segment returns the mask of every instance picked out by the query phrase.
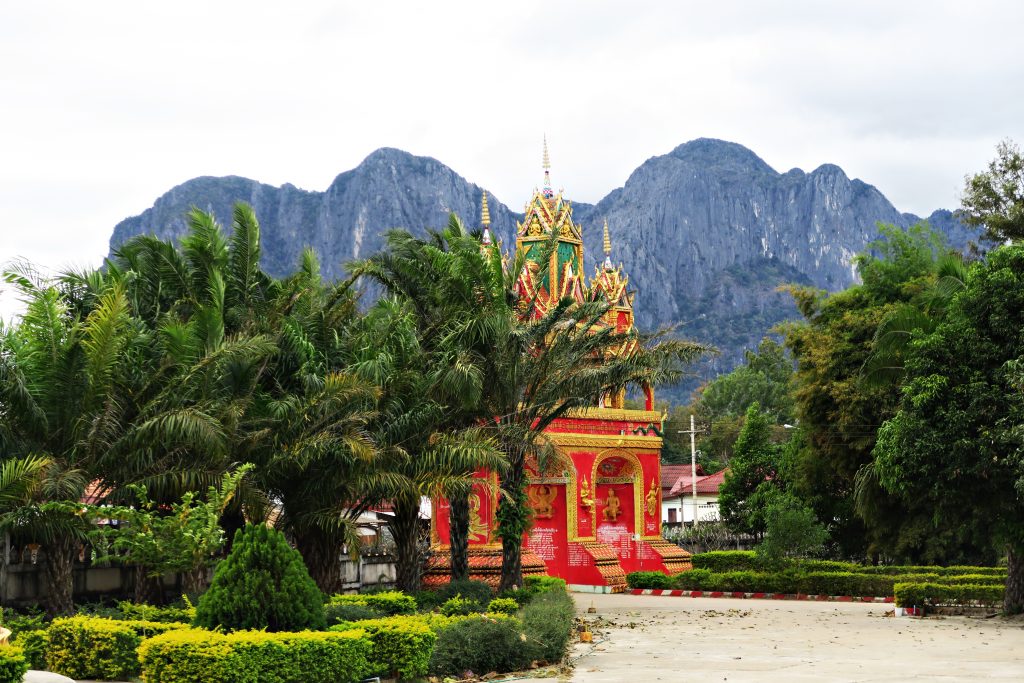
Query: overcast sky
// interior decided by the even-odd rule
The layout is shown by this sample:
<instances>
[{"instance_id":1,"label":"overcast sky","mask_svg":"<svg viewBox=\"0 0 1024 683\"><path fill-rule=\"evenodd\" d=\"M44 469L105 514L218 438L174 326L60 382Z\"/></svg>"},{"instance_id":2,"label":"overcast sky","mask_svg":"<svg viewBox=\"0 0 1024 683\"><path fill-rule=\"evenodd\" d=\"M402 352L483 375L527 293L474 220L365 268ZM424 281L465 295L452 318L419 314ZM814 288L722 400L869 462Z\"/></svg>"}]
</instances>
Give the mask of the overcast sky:
<instances>
[{"instance_id":1,"label":"overcast sky","mask_svg":"<svg viewBox=\"0 0 1024 683\"><path fill-rule=\"evenodd\" d=\"M696 137L717 137L746 145L779 171L831 163L877 187L901 210L926 215L937 207L956 208L964 174L982 169L1003 137L1024 141L1024 3L1011 1L709 2L564 2L521 0L502 2L188 2L0 2L0 263L21 256L51 268L100 263L114 224L147 208L169 188L195 176L232 174L319 191L378 147L389 146L435 157L517 209L539 181L540 138L548 134L555 182L575 200L593 202L621 184L641 162ZM0 317L17 309L9 293L0 292Z\"/></svg>"}]
</instances>

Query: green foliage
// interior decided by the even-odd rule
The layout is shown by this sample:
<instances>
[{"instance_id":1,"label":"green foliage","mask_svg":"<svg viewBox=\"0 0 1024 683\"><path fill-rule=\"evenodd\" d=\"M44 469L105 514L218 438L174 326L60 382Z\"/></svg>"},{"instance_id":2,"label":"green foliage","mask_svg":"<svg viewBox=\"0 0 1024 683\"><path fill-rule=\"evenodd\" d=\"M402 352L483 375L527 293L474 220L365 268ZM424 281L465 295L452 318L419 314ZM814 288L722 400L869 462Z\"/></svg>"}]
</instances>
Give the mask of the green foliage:
<instances>
[{"instance_id":1,"label":"green foliage","mask_svg":"<svg viewBox=\"0 0 1024 683\"><path fill-rule=\"evenodd\" d=\"M357 681L369 675L371 670L369 662L373 646L362 631L331 632L271 633L256 631L243 631L227 634L196 629L185 629L146 640L138 650L143 679L148 683L262 683L269 680L278 683L306 683L310 681Z\"/></svg>"},{"instance_id":2,"label":"green foliage","mask_svg":"<svg viewBox=\"0 0 1024 683\"><path fill-rule=\"evenodd\" d=\"M48 667L46 657L49 646L48 631L44 629L22 631L13 638L12 643L22 649L31 669L44 670Z\"/></svg>"},{"instance_id":3,"label":"green foliage","mask_svg":"<svg viewBox=\"0 0 1024 683\"><path fill-rule=\"evenodd\" d=\"M894 585L895 604L902 607L946 605L969 605L977 603L991 606L1003 603L1005 588L1001 585L980 585L974 584L948 585L932 583L902 582Z\"/></svg>"},{"instance_id":4,"label":"green foliage","mask_svg":"<svg viewBox=\"0 0 1024 683\"><path fill-rule=\"evenodd\" d=\"M1021 495L1024 467L1020 454L1024 436L1019 426L1024 420L1024 403L1018 360L1024 356L1024 337L1021 333L1024 316L1024 247L1010 246L991 251L986 262L971 265L965 289L953 298L940 325L933 332L915 339L907 351L905 383L898 413L883 425L874 452L879 483L902 500L925 503L938 524L958 527L983 542L1008 545L1011 558L1024 558L1024 528L1017 521L1024 517L1024 499ZM1007 590L1007 612L1024 611L1024 595ZM1010 572L1024 575L1024 559L1015 560ZM1020 578L1010 585L1024 585Z\"/></svg>"},{"instance_id":5,"label":"green foliage","mask_svg":"<svg viewBox=\"0 0 1024 683\"><path fill-rule=\"evenodd\" d=\"M49 621L44 613L37 608L19 611L9 607L4 607L0 616L0 624L12 632L12 635L16 635L22 632L44 629L48 626Z\"/></svg>"},{"instance_id":6,"label":"green foliage","mask_svg":"<svg viewBox=\"0 0 1024 683\"><path fill-rule=\"evenodd\" d=\"M697 417L702 423L709 424L721 418L743 416L752 404L757 403L773 423L782 424L793 420L793 404L789 386L793 373L793 363L782 346L771 338L765 338L760 343L756 352L745 351L745 363L729 373L721 375L701 389L694 407Z\"/></svg>"},{"instance_id":7,"label":"green foliage","mask_svg":"<svg viewBox=\"0 0 1024 683\"><path fill-rule=\"evenodd\" d=\"M394 616L375 620L361 621L355 626L364 632L374 646L370 655L370 670L373 674L404 679L412 679L426 676L437 636L428 624L422 619L412 616Z\"/></svg>"},{"instance_id":8,"label":"green foliage","mask_svg":"<svg viewBox=\"0 0 1024 683\"><path fill-rule=\"evenodd\" d=\"M264 525L248 525L236 533L232 549L227 558L219 564L209 590L203 594L196 611L195 624L206 628L249 629L265 629L269 631L293 631L324 628L323 596L311 578L299 553L290 547L281 533Z\"/></svg>"},{"instance_id":9,"label":"green foliage","mask_svg":"<svg viewBox=\"0 0 1024 683\"><path fill-rule=\"evenodd\" d=\"M719 491L719 503L722 516L731 530L738 533L763 533L765 529L763 514L772 498L770 493L765 493L765 488L776 489L782 485L778 480L778 465L782 449L771 441L771 422L765 414L761 412L758 404L754 403L747 410L744 426L738 437L729 470Z\"/></svg>"},{"instance_id":10,"label":"green foliage","mask_svg":"<svg viewBox=\"0 0 1024 683\"><path fill-rule=\"evenodd\" d=\"M407 614L414 614L418 606L414 597L398 591L384 591L382 592L332 596L329 602L333 605L364 605L375 611L387 616Z\"/></svg>"},{"instance_id":11,"label":"green foliage","mask_svg":"<svg viewBox=\"0 0 1024 683\"><path fill-rule=\"evenodd\" d=\"M865 566L853 563L827 560L808 560L797 563L791 561L783 563L783 567L799 567L806 571L823 571L894 575L913 574L932 574L936 576L951 576L978 575L1000 577L1006 577L1006 569L1001 567L957 566L944 567L938 566L888 565ZM693 568L719 573L734 571L752 571L759 572L769 570L774 564L754 551L715 551L694 554L692 558Z\"/></svg>"},{"instance_id":12,"label":"green foliage","mask_svg":"<svg viewBox=\"0 0 1024 683\"><path fill-rule=\"evenodd\" d=\"M959 215L967 224L986 228L986 238L995 242L1017 241L1024 237L1024 158L1018 146L1009 140L1003 140L997 147L997 155L985 171L968 177L962 199L963 210Z\"/></svg>"},{"instance_id":13,"label":"green foliage","mask_svg":"<svg viewBox=\"0 0 1024 683\"><path fill-rule=\"evenodd\" d=\"M450 582L438 589L437 593L442 602L456 596L460 596L473 601L482 605L486 605L494 595L493 589L485 582L473 580L465 579Z\"/></svg>"},{"instance_id":14,"label":"green foliage","mask_svg":"<svg viewBox=\"0 0 1024 683\"><path fill-rule=\"evenodd\" d=\"M196 608L187 603L181 606L166 605L162 606L157 606L120 600L117 604L117 610L123 619L128 620L174 623L190 623L195 619Z\"/></svg>"},{"instance_id":15,"label":"green foliage","mask_svg":"<svg viewBox=\"0 0 1024 683\"><path fill-rule=\"evenodd\" d=\"M188 628L186 624L178 624L136 621L121 621L96 617L77 616L53 620L47 634L48 642L47 663L50 670L75 679L121 680L137 676L139 672L138 647L144 639L169 631Z\"/></svg>"},{"instance_id":16,"label":"green foliage","mask_svg":"<svg viewBox=\"0 0 1024 683\"><path fill-rule=\"evenodd\" d=\"M132 485L126 488L135 496L135 504L128 506L94 505L76 504L90 520L118 520L118 525L98 524L89 537L99 553L96 562L115 561L142 567L149 577L158 577L170 572L196 572L211 565L226 541L219 520L245 475L253 470L253 465L247 464L224 475L219 487L209 487L204 501L193 492L185 492L180 500L168 506L152 500L145 485Z\"/></svg>"},{"instance_id":17,"label":"green foliage","mask_svg":"<svg viewBox=\"0 0 1024 683\"><path fill-rule=\"evenodd\" d=\"M21 683L22 679L29 668L29 662L26 658L25 654L20 647L9 645L0 645L0 683Z\"/></svg>"},{"instance_id":18,"label":"green foliage","mask_svg":"<svg viewBox=\"0 0 1024 683\"><path fill-rule=\"evenodd\" d=\"M812 510L790 494L780 494L768 505L764 515L766 520L766 533L764 539L756 548L757 553L771 563L778 563L785 558L802 558L820 554L828 537L828 532L817 520Z\"/></svg>"},{"instance_id":19,"label":"green foliage","mask_svg":"<svg viewBox=\"0 0 1024 683\"><path fill-rule=\"evenodd\" d=\"M638 589L667 589L672 587L673 583L671 577L661 572L642 571L628 573L626 576L627 585L631 588Z\"/></svg>"},{"instance_id":20,"label":"green foliage","mask_svg":"<svg viewBox=\"0 0 1024 683\"><path fill-rule=\"evenodd\" d=\"M526 646L527 638L519 621L514 619L498 619L482 615L465 618L440 629L429 666L430 673L441 676L462 676L465 671L482 672L506 672L528 668L531 662L529 658L531 653Z\"/></svg>"},{"instance_id":21,"label":"green foliage","mask_svg":"<svg viewBox=\"0 0 1024 683\"><path fill-rule=\"evenodd\" d=\"M350 623L370 619L376 619L386 615L373 609L362 603L338 603L330 602L324 606L325 623L329 627L341 623Z\"/></svg>"},{"instance_id":22,"label":"green foliage","mask_svg":"<svg viewBox=\"0 0 1024 683\"><path fill-rule=\"evenodd\" d=\"M491 600L487 606L487 612L490 613L514 615L519 611L520 605L518 601L512 598L507 598L499 597Z\"/></svg>"},{"instance_id":23,"label":"green foliage","mask_svg":"<svg viewBox=\"0 0 1024 683\"><path fill-rule=\"evenodd\" d=\"M467 615L481 611L481 605L477 601L469 599L457 595L443 602L439 608L442 615L449 616Z\"/></svg>"},{"instance_id":24,"label":"green foliage","mask_svg":"<svg viewBox=\"0 0 1024 683\"><path fill-rule=\"evenodd\" d=\"M571 597L566 590L545 590L521 610L520 618L524 632L527 637L526 645L527 655L531 660L539 660L554 663L559 661L565 656L575 616L575 606Z\"/></svg>"}]
</instances>

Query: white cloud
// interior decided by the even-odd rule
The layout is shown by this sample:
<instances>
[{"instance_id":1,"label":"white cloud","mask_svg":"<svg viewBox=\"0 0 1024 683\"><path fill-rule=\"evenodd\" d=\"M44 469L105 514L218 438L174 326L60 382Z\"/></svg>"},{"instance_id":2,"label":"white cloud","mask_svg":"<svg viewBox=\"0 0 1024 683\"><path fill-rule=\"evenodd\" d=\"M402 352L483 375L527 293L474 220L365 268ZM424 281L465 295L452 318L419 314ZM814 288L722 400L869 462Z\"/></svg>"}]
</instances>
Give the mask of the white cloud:
<instances>
[{"instance_id":1,"label":"white cloud","mask_svg":"<svg viewBox=\"0 0 1024 683\"><path fill-rule=\"evenodd\" d=\"M955 207L963 174L982 168L1003 136L1024 139L1023 50L1017 35L1024 6L1015 2L588 2L303 2L80 3L43 1L0 6L0 261L21 255L52 267L100 262L113 224L148 207L162 192L196 175L237 175L320 190L378 146L391 146L438 158L516 209L539 180L539 137L547 131L552 149L555 182L580 201L597 201L645 159L698 136L720 137L747 145L778 170L832 163L878 187L902 210L925 214L938 207ZM8 294L0 292L0 316L13 311Z\"/></svg>"}]
</instances>

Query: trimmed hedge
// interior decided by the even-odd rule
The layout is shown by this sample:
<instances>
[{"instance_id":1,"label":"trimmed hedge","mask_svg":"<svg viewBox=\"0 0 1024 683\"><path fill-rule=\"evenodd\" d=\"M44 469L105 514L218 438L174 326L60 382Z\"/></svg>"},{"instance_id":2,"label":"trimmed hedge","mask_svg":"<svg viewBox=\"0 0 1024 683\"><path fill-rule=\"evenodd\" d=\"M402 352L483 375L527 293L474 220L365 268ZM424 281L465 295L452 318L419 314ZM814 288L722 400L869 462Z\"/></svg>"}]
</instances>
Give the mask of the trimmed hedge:
<instances>
[{"instance_id":1,"label":"trimmed hedge","mask_svg":"<svg viewBox=\"0 0 1024 683\"><path fill-rule=\"evenodd\" d=\"M225 634L197 629L183 629L146 640L139 649L143 679L148 683L304 683L312 681L336 681L343 683L361 680L370 674L369 659L373 646L363 631L271 633L259 631L241 631Z\"/></svg>"},{"instance_id":2,"label":"trimmed hedge","mask_svg":"<svg viewBox=\"0 0 1024 683\"><path fill-rule=\"evenodd\" d=\"M969 605L976 602L985 605L997 605L1003 602L1005 588L1001 585L978 585L974 584L956 585L946 585L934 583L919 583L907 582L896 584L894 588L896 605L901 607L914 606L957 605Z\"/></svg>"},{"instance_id":3,"label":"trimmed hedge","mask_svg":"<svg viewBox=\"0 0 1024 683\"><path fill-rule=\"evenodd\" d=\"M385 592L344 595L335 595L330 598L329 605L362 605L388 616L415 614L417 607L417 601L411 596L398 591L385 591Z\"/></svg>"},{"instance_id":4,"label":"trimmed hedge","mask_svg":"<svg viewBox=\"0 0 1024 683\"><path fill-rule=\"evenodd\" d=\"M137 676L140 670L137 650L144 639L173 630L187 629L188 624L116 620L98 617L76 616L54 620L47 632L48 646L46 659L48 667L51 671L76 679L118 680Z\"/></svg>"},{"instance_id":5,"label":"trimmed hedge","mask_svg":"<svg viewBox=\"0 0 1024 683\"><path fill-rule=\"evenodd\" d=\"M0 645L0 683L21 683L25 674L29 669L29 663L24 654L21 648L11 645Z\"/></svg>"},{"instance_id":6,"label":"trimmed hedge","mask_svg":"<svg viewBox=\"0 0 1024 683\"><path fill-rule=\"evenodd\" d=\"M1006 569L1001 567L953 566L949 567L906 565L891 565L863 566L855 563L825 560L802 560L798 562L790 560L781 565L787 569L798 569L808 572L845 572L863 574L877 574L895 576L909 574L933 574L937 576L973 575L1006 576ZM705 569L718 573L737 571L748 571L765 572L779 568L753 551L712 551L693 555L692 562L693 569Z\"/></svg>"},{"instance_id":7,"label":"trimmed hedge","mask_svg":"<svg viewBox=\"0 0 1024 683\"><path fill-rule=\"evenodd\" d=\"M194 606L155 606L142 603L135 603L128 601L119 601L117 607L126 620L172 623L192 623L195 618L196 610Z\"/></svg>"},{"instance_id":8,"label":"trimmed hedge","mask_svg":"<svg viewBox=\"0 0 1024 683\"><path fill-rule=\"evenodd\" d=\"M379 619L361 621L351 626L364 631L373 645L369 666L371 675L409 679L422 677L427 674L431 656L437 636L425 619L418 616L396 616ZM328 629L333 632L346 630L345 625L341 624Z\"/></svg>"},{"instance_id":9,"label":"trimmed hedge","mask_svg":"<svg viewBox=\"0 0 1024 683\"><path fill-rule=\"evenodd\" d=\"M632 588L655 589L669 589L674 587L673 578L661 572L647 571L640 571L627 574L626 578L628 586Z\"/></svg>"},{"instance_id":10,"label":"trimmed hedge","mask_svg":"<svg viewBox=\"0 0 1024 683\"><path fill-rule=\"evenodd\" d=\"M12 643L22 649L31 669L44 670L47 668L46 654L48 649L48 632L44 629L36 629L38 630L24 631L16 635Z\"/></svg>"},{"instance_id":11,"label":"trimmed hedge","mask_svg":"<svg viewBox=\"0 0 1024 683\"><path fill-rule=\"evenodd\" d=\"M519 621L513 618L498 619L481 615L460 618L448 626L440 629L430 661L430 672L439 676L461 676L468 670L476 672L506 672L528 668L532 661L529 650L526 646L526 636Z\"/></svg>"}]
</instances>

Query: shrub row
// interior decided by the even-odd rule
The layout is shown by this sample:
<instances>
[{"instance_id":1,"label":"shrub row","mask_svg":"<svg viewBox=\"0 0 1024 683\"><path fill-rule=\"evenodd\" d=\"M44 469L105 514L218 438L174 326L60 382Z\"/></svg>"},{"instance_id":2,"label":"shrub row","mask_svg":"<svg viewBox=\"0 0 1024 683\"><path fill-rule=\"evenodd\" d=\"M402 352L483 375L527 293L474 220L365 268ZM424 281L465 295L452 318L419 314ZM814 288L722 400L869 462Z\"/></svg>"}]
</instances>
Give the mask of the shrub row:
<instances>
[{"instance_id":1,"label":"shrub row","mask_svg":"<svg viewBox=\"0 0 1024 683\"><path fill-rule=\"evenodd\" d=\"M950 585L946 584L905 582L896 584L894 588L896 605L901 607L939 605L964 605L979 603L986 605L996 605L1002 602L1004 597L1004 585L984 585L972 584Z\"/></svg>"},{"instance_id":2,"label":"shrub row","mask_svg":"<svg viewBox=\"0 0 1024 683\"><path fill-rule=\"evenodd\" d=\"M855 563L824 560L801 560L798 566L805 571L820 572L845 572L865 574L897 575L914 574L933 574L939 576L968 575L1006 576L1006 569L1001 567L983 567L961 566L944 567L932 566L896 565L863 566ZM693 569L705 569L718 573L734 571L753 571L764 572L780 568L753 551L714 551L696 554L692 557ZM797 564L793 561L787 561L783 568L794 568Z\"/></svg>"},{"instance_id":3,"label":"shrub row","mask_svg":"<svg viewBox=\"0 0 1024 683\"><path fill-rule=\"evenodd\" d=\"M370 675L408 679L423 677L427 674L428 667L437 636L427 620L419 616L402 616L360 621L355 624L340 624L330 627L331 632L344 632L356 629L364 631L372 644L372 650L369 656L369 665Z\"/></svg>"},{"instance_id":4,"label":"shrub row","mask_svg":"<svg viewBox=\"0 0 1024 683\"><path fill-rule=\"evenodd\" d=\"M119 601L116 608L126 620L172 623L192 623L195 618L196 611L195 607L190 605L182 606L156 606L125 601Z\"/></svg>"},{"instance_id":5,"label":"shrub row","mask_svg":"<svg viewBox=\"0 0 1024 683\"><path fill-rule=\"evenodd\" d=\"M413 597L398 591L386 591L384 592L332 596L329 601L329 605L361 605L380 613L389 616L408 614L415 614L417 607L417 602Z\"/></svg>"},{"instance_id":6,"label":"shrub row","mask_svg":"<svg viewBox=\"0 0 1024 683\"><path fill-rule=\"evenodd\" d=\"M29 663L20 647L9 645L0 645L0 683L21 683L25 674L29 668Z\"/></svg>"},{"instance_id":7,"label":"shrub row","mask_svg":"<svg viewBox=\"0 0 1024 683\"><path fill-rule=\"evenodd\" d=\"M360 680L370 675L369 659L373 646L363 631L333 632L284 632L242 631L226 634L198 629L182 629L145 640L138 650L143 679L148 683L304 683L311 681L336 681L346 683Z\"/></svg>"},{"instance_id":8,"label":"shrub row","mask_svg":"<svg viewBox=\"0 0 1024 683\"><path fill-rule=\"evenodd\" d=\"M934 584L947 585L1001 585L1003 578L980 575L949 576L927 575L889 575L842 572L811 571L805 572L790 570L778 572L732 571L715 573L706 569L694 569L671 577L655 572L637 572L627 575L627 583L634 588L675 589L714 591L731 591L844 595L868 597L893 595L893 584L912 580L919 583L922 577Z\"/></svg>"},{"instance_id":9,"label":"shrub row","mask_svg":"<svg viewBox=\"0 0 1024 683\"><path fill-rule=\"evenodd\" d=\"M18 634L14 639L13 644L22 649L31 669L41 670L45 670L47 666L46 654L49 646L48 633L46 629L36 629L38 630L24 631Z\"/></svg>"},{"instance_id":10,"label":"shrub row","mask_svg":"<svg viewBox=\"0 0 1024 683\"><path fill-rule=\"evenodd\" d=\"M76 679L118 680L130 678L139 674L138 648L144 639L173 630L186 629L187 624L138 621L124 621L98 617L77 616L54 620L47 632L47 666L52 671Z\"/></svg>"}]
</instances>

